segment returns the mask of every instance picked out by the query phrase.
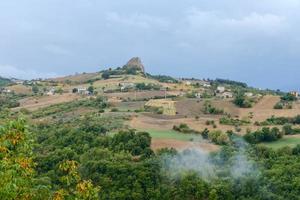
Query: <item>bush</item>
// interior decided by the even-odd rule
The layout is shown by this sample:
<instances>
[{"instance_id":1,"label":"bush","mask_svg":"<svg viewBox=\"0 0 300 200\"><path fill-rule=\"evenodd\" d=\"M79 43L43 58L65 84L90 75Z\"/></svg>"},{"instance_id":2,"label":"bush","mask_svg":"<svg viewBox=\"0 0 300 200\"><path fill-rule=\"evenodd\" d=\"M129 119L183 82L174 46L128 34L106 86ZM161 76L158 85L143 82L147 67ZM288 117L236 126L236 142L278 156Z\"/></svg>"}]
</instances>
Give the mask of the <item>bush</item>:
<instances>
[{"instance_id":1,"label":"bush","mask_svg":"<svg viewBox=\"0 0 300 200\"><path fill-rule=\"evenodd\" d=\"M194 130L190 129L188 125L183 123L182 123L178 126L174 125L173 128L173 130L184 133L191 133L196 132Z\"/></svg>"},{"instance_id":2,"label":"bush","mask_svg":"<svg viewBox=\"0 0 300 200\"><path fill-rule=\"evenodd\" d=\"M229 143L230 141L230 140L227 134L222 132L223 131L218 130L216 131L212 131L208 133L208 139L212 142L219 145L225 145Z\"/></svg>"},{"instance_id":3,"label":"bush","mask_svg":"<svg viewBox=\"0 0 300 200\"><path fill-rule=\"evenodd\" d=\"M238 94L233 101L234 104L241 108L251 108L252 106L251 102L246 98L244 94Z\"/></svg>"},{"instance_id":4,"label":"bush","mask_svg":"<svg viewBox=\"0 0 300 200\"><path fill-rule=\"evenodd\" d=\"M247 133L244 137L245 140L250 143L254 144L262 142L268 142L275 141L281 138L283 134L279 131L279 129L275 127L271 129L265 127L260 130L258 130L254 132Z\"/></svg>"},{"instance_id":5,"label":"bush","mask_svg":"<svg viewBox=\"0 0 300 200\"><path fill-rule=\"evenodd\" d=\"M204 108L203 112L206 114L216 114L214 115L224 114L224 110L222 109L220 109L213 107L209 101L206 101L204 104Z\"/></svg>"},{"instance_id":6,"label":"bush","mask_svg":"<svg viewBox=\"0 0 300 200\"><path fill-rule=\"evenodd\" d=\"M283 109L284 106L283 105L281 102L279 102L275 104L273 108L276 109Z\"/></svg>"}]
</instances>

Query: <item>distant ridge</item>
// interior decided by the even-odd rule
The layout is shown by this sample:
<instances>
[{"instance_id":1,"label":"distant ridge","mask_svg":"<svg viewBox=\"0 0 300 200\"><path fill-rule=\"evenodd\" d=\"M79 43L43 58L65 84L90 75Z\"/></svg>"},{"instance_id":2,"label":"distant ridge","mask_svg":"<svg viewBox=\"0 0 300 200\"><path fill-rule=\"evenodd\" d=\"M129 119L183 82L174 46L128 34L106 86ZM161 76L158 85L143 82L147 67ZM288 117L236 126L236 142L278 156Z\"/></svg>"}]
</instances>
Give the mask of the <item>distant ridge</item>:
<instances>
[{"instance_id":1,"label":"distant ridge","mask_svg":"<svg viewBox=\"0 0 300 200\"><path fill-rule=\"evenodd\" d=\"M10 84L11 83L13 82L9 79L7 78L5 78L0 76L0 87L4 87Z\"/></svg>"}]
</instances>

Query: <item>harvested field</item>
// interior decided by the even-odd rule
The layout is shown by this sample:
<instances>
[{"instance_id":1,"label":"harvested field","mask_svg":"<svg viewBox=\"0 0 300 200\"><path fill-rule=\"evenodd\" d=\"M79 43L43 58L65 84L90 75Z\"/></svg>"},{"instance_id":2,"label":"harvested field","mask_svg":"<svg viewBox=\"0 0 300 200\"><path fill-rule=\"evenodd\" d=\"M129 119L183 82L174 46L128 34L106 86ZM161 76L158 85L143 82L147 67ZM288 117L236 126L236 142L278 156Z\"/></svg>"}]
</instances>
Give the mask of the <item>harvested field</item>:
<instances>
[{"instance_id":1,"label":"harvested field","mask_svg":"<svg viewBox=\"0 0 300 200\"><path fill-rule=\"evenodd\" d=\"M23 85L17 84L19 85L15 85L7 87L7 89L11 89L10 90L15 92L17 94L32 94L32 92L31 87L28 87Z\"/></svg>"},{"instance_id":2,"label":"harvested field","mask_svg":"<svg viewBox=\"0 0 300 200\"><path fill-rule=\"evenodd\" d=\"M163 148L173 148L178 150L182 150L192 148L198 148L209 152L213 152L218 151L220 147L216 145L204 142L193 142L183 141L172 139L152 139L151 147L153 150L157 150Z\"/></svg>"},{"instance_id":3,"label":"harvested field","mask_svg":"<svg viewBox=\"0 0 300 200\"><path fill-rule=\"evenodd\" d=\"M81 74L72 75L68 76L55 78L47 79L47 81L63 82L68 81L76 82L81 83L85 82L94 78L99 78L97 77L101 78L100 77L99 73L83 73Z\"/></svg>"},{"instance_id":4,"label":"harvested field","mask_svg":"<svg viewBox=\"0 0 300 200\"><path fill-rule=\"evenodd\" d=\"M165 97L165 91L140 91L136 92L125 92L109 93L105 93L104 96L111 97L116 97L120 99L122 99L129 100L127 99L136 100L134 99L139 100L148 99L157 97L161 97L161 98ZM167 95L177 95L178 93L170 91L169 92L168 90Z\"/></svg>"},{"instance_id":5,"label":"harvested field","mask_svg":"<svg viewBox=\"0 0 300 200\"><path fill-rule=\"evenodd\" d=\"M244 117L248 115L251 111L253 114L253 121L263 121L269 118L273 115L279 117L293 117L300 114L300 104L299 102L293 103L293 109L285 109L279 110L273 109L273 107L276 103L280 101L280 97L276 96L267 95L262 98L258 103L253 106L253 108L245 109L240 109L240 117Z\"/></svg>"},{"instance_id":6,"label":"harvested field","mask_svg":"<svg viewBox=\"0 0 300 200\"><path fill-rule=\"evenodd\" d=\"M50 106L51 105L67 102L74 101L72 100L80 99L81 97L75 94L65 94L59 95L48 96L36 97L31 97L20 100L20 107L19 107L15 109L25 108L31 111L37 110L37 109Z\"/></svg>"}]
</instances>

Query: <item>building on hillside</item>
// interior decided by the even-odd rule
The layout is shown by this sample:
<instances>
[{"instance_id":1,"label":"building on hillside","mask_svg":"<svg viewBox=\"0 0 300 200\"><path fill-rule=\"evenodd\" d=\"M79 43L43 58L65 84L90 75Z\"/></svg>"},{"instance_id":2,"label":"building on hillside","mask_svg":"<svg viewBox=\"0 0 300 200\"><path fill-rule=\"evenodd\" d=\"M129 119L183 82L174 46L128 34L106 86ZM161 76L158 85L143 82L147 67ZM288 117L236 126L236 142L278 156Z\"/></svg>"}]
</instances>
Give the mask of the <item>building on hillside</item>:
<instances>
[{"instance_id":1,"label":"building on hillside","mask_svg":"<svg viewBox=\"0 0 300 200\"><path fill-rule=\"evenodd\" d=\"M222 86L218 86L216 91L217 93L221 93L225 92L226 88Z\"/></svg>"},{"instance_id":2,"label":"building on hillside","mask_svg":"<svg viewBox=\"0 0 300 200\"><path fill-rule=\"evenodd\" d=\"M299 92L296 91L292 91L289 93L297 98L299 98Z\"/></svg>"},{"instance_id":3,"label":"building on hillside","mask_svg":"<svg viewBox=\"0 0 300 200\"><path fill-rule=\"evenodd\" d=\"M208 83L203 83L203 85L201 86L208 88L212 86Z\"/></svg>"},{"instance_id":4,"label":"building on hillside","mask_svg":"<svg viewBox=\"0 0 300 200\"><path fill-rule=\"evenodd\" d=\"M88 88L77 88L77 93L83 95L90 95L90 92L86 89Z\"/></svg>"},{"instance_id":5,"label":"building on hillside","mask_svg":"<svg viewBox=\"0 0 300 200\"><path fill-rule=\"evenodd\" d=\"M245 95L247 97L253 97L255 95L251 92L246 92Z\"/></svg>"},{"instance_id":6,"label":"building on hillside","mask_svg":"<svg viewBox=\"0 0 300 200\"><path fill-rule=\"evenodd\" d=\"M121 91L122 91L135 88L135 84L130 82L121 82L123 83L119 83L119 84Z\"/></svg>"},{"instance_id":7,"label":"building on hillside","mask_svg":"<svg viewBox=\"0 0 300 200\"><path fill-rule=\"evenodd\" d=\"M185 85L189 86L193 83L191 81L185 81Z\"/></svg>"},{"instance_id":8,"label":"building on hillside","mask_svg":"<svg viewBox=\"0 0 300 200\"><path fill-rule=\"evenodd\" d=\"M55 88L51 88L46 94L49 96L51 96L55 95Z\"/></svg>"},{"instance_id":9,"label":"building on hillside","mask_svg":"<svg viewBox=\"0 0 300 200\"><path fill-rule=\"evenodd\" d=\"M12 91L11 90L6 88L2 88L1 90L0 88L0 93L7 94L12 93Z\"/></svg>"},{"instance_id":10,"label":"building on hillside","mask_svg":"<svg viewBox=\"0 0 300 200\"><path fill-rule=\"evenodd\" d=\"M200 99L202 98L202 94L198 92L199 93L195 93L195 98Z\"/></svg>"},{"instance_id":11,"label":"building on hillside","mask_svg":"<svg viewBox=\"0 0 300 200\"><path fill-rule=\"evenodd\" d=\"M216 96L220 98L226 99L229 98L233 98L233 93L231 92L225 92L221 93L217 93L217 95Z\"/></svg>"}]
</instances>

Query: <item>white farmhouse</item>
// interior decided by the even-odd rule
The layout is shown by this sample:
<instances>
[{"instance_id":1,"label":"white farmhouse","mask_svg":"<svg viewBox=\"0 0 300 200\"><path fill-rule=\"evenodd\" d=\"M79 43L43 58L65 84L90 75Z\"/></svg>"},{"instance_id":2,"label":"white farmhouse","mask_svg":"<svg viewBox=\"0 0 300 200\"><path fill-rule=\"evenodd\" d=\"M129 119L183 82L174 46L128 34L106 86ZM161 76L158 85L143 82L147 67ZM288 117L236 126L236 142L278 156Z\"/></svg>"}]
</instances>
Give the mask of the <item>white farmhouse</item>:
<instances>
[{"instance_id":1,"label":"white farmhouse","mask_svg":"<svg viewBox=\"0 0 300 200\"><path fill-rule=\"evenodd\" d=\"M246 92L245 95L247 97L253 97L255 95L251 92Z\"/></svg>"},{"instance_id":2,"label":"white farmhouse","mask_svg":"<svg viewBox=\"0 0 300 200\"><path fill-rule=\"evenodd\" d=\"M121 91L128 89L131 89L135 87L135 84L130 82L124 82L119 84Z\"/></svg>"},{"instance_id":3,"label":"white farmhouse","mask_svg":"<svg viewBox=\"0 0 300 200\"><path fill-rule=\"evenodd\" d=\"M49 96L53 96L55 93L55 88L51 88L46 94Z\"/></svg>"},{"instance_id":4,"label":"white farmhouse","mask_svg":"<svg viewBox=\"0 0 300 200\"><path fill-rule=\"evenodd\" d=\"M217 88L217 92L220 93L221 93L225 92L226 88L222 86L218 86Z\"/></svg>"}]
</instances>

